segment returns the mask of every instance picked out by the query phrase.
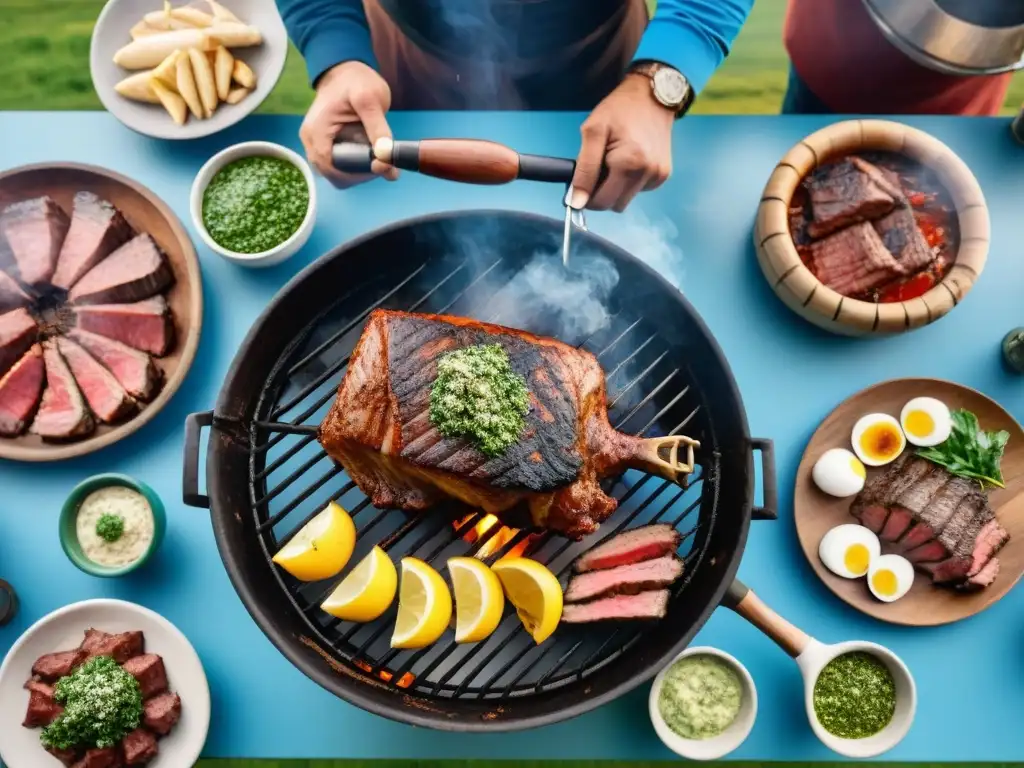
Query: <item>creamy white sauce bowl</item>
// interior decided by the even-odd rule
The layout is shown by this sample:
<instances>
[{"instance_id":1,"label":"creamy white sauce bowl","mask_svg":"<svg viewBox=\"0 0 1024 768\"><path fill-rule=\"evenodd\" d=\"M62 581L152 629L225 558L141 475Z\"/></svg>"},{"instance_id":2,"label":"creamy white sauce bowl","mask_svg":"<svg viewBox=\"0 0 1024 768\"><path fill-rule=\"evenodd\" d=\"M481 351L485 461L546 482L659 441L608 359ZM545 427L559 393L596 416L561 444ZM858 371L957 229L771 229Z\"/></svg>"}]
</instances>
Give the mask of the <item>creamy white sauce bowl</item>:
<instances>
[{"instance_id":1,"label":"creamy white sauce bowl","mask_svg":"<svg viewBox=\"0 0 1024 768\"><path fill-rule=\"evenodd\" d=\"M733 656L721 650L707 646L699 646L686 649L672 660L655 678L649 696L649 714L656 733L668 749L685 758L697 760L712 760L719 759L733 751L745 741L755 722L757 710L757 696L755 684L747 669ZM731 724L719 735L706 739L689 739L681 736L669 727L659 709L658 700L666 676L670 668L681 659L698 655L706 655L716 657L725 663L737 673L742 687L742 697L739 712Z\"/></svg>"}]
</instances>

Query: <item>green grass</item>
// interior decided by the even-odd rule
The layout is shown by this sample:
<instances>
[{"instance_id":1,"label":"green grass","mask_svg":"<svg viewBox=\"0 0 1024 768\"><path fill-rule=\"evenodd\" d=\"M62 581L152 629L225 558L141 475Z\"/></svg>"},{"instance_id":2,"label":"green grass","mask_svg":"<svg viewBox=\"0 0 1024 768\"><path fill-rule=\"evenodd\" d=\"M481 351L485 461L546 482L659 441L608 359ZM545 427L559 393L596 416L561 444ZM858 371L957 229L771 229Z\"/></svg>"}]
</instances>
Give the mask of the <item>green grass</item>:
<instances>
[{"instance_id":1,"label":"green grass","mask_svg":"<svg viewBox=\"0 0 1024 768\"><path fill-rule=\"evenodd\" d=\"M0 0L0 52L0 110L61 109L101 109L88 74L89 39L94 20L102 7L103 0ZM757 0L748 22L735 44L731 55L694 106L698 114L777 114L785 88L788 62L780 39L786 0ZM282 79L259 110L265 113L304 113L312 97L301 58L292 47ZM1024 100L1024 77L1016 76L1003 111L1012 115Z\"/></svg>"}]
</instances>

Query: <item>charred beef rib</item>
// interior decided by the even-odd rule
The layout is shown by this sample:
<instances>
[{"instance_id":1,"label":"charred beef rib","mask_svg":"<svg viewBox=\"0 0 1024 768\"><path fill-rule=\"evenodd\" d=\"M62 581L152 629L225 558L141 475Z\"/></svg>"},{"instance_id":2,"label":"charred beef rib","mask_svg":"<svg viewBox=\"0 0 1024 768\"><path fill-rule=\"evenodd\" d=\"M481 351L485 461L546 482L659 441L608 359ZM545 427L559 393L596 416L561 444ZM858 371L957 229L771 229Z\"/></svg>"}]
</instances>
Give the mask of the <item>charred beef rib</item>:
<instances>
[{"instance_id":1,"label":"charred beef rib","mask_svg":"<svg viewBox=\"0 0 1024 768\"><path fill-rule=\"evenodd\" d=\"M419 511L451 497L493 514L517 528L526 525L558 531L577 538L593 532L618 504L601 489L599 479L636 467L676 480L679 474L692 471L695 441L679 436L645 440L614 431L608 420L604 373L593 355L553 339L460 317L375 310L368 318L330 411L319 427L318 438L329 455L343 465L350 476L377 507ZM514 371L525 378L530 392L530 407L520 439L500 456L489 458L464 438L444 438L429 420L430 394L440 356L453 350L480 344L499 344L507 353ZM685 447L686 462L676 458L680 447Z\"/></svg>"}]
</instances>

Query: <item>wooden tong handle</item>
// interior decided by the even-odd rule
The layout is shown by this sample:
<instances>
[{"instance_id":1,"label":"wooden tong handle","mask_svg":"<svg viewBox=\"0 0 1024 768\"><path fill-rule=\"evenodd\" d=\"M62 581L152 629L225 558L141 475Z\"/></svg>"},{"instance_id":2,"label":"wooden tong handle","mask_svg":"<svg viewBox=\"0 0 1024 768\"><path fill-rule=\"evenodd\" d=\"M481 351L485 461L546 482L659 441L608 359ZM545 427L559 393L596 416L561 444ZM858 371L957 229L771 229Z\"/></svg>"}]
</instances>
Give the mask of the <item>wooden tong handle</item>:
<instances>
[{"instance_id":1,"label":"wooden tong handle","mask_svg":"<svg viewBox=\"0 0 1024 768\"><path fill-rule=\"evenodd\" d=\"M637 464L647 471L674 482L678 480L680 475L691 474L694 470L694 450L700 447L700 442L685 436L677 435L640 440L634 457ZM679 456L685 448L685 461Z\"/></svg>"}]
</instances>

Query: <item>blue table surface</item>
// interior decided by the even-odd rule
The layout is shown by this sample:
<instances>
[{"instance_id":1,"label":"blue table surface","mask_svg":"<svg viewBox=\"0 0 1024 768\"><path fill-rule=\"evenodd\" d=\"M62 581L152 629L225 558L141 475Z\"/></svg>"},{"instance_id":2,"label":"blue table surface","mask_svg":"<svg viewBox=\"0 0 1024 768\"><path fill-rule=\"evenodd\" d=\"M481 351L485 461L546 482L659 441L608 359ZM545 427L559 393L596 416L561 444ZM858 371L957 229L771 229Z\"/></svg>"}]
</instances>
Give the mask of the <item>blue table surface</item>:
<instances>
[{"instance_id":1,"label":"blue table surface","mask_svg":"<svg viewBox=\"0 0 1024 768\"><path fill-rule=\"evenodd\" d=\"M858 638L886 644L903 657L917 678L920 702L915 727L888 758L921 761L1007 761L1024 759L1019 726L1024 699L1024 591L1018 589L976 618L940 628L905 629L875 621L846 607L818 582L799 550L792 521L792 483L800 456L817 423L842 399L875 381L908 376L943 377L980 389L1024 419L1024 379L1005 373L999 361L999 339L1012 327L1023 324L1024 150L1012 142L1005 119L938 118L907 120L949 144L976 173L992 210L992 247L987 267L969 297L946 319L913 333L890 339L852 340L825 334L793 315L771 292L755 262L750 232L761 190L776 161L799 139L830 121L823 117L689 117L676 126L673 178L660 190L641 196L626 215L592 214L589 226L656 266L689 297L722 345L742 391L753 434L775 439L780 490L779 521L753 523L739 575L779 612L825 643ZM292 274L337 244L399 218L442 210L493 207L560 215L559 190L525 182L491 189L465 186L409 175L392 185L379 182L341 193L320 181L318 228L301 254L270 271L240 269L201 247L206 316L197 360L183 387L164 411L140 433L92 456L49 466L0 462L0 575L14 584L24 604L14 624L0 630L0 650L6 651L28 624L63 604L100 595L136 601L163 613L186 633L205 662L215 709L205 755L246 757L670 759L646 719L647 687L574 721L524 734L463 735L416 729L370 715L337 699L308 680L276 651L248 615L225 575L205 513L181 504L181 455L185 414L211 408L234 353L254 318ZM158 142L136 135L103 113L1 113L0 168L45 161L81 161L109 167L135 178L166 200L190 229L187 194L195 172L211 154L239 140L266 139L299 149L297 117L253 117L221 135L193 142ZM168 504L168 532L157 562L129 578L107 581L84 576L64 557L57 540L57 516L68 490L87 475L113 469L150 482ZM718 610L696 640L725 649L747 664L759 688L760 712L751 736L732 757L761 760L819 760L833 757L814 737L804 715L801 679L795 664L760 633L727 610ZM459 135L495 139L525 152L574 155L581 116L572 114L438 114L394 114L391 125L399 138Z\"/></svg>"}]
</instances>

